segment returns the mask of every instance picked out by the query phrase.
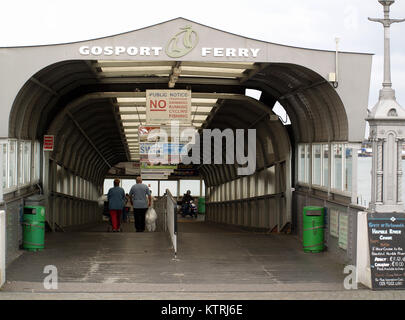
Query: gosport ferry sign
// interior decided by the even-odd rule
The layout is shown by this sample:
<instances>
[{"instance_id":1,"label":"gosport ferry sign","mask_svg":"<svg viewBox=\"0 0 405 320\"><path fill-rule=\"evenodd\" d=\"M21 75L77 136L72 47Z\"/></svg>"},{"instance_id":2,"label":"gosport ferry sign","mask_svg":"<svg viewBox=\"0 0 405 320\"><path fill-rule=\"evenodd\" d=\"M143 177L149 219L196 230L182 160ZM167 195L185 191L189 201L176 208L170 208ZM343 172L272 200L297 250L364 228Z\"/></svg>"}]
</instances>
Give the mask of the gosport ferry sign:
<instances>
[{"instance_id":1,"label":"gosport ferry sign","mask_svg":"<svg viewBox=\"0 0 405 320\"><path fill-rule=\"evenodd\" d=\"M86 56L119 56L123 55L136 56L142 56L146 57L151 56L160 56L164 53L171 58L179 58L185 56L198 46L199 38L197 32L190 26L185 26L187 27L180 28L180 32L176 33L168 42L165 48L158 46L82 46L78 49L80 54ZM201 56L206 57L210 56L215 57L223 57L252 58L257 58L261 48L240 48L218 47L201 47Z\"/></svg>"}]
</instances>

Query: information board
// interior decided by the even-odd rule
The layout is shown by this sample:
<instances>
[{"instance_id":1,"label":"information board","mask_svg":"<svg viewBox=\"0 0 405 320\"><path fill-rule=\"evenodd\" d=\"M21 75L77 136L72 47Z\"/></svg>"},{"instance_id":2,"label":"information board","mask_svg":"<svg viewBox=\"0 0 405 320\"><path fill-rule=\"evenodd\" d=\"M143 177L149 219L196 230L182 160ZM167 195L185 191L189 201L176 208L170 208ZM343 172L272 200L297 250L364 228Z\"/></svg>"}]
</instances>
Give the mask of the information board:
<instances>
[{"instance_id":1,"label":"information board","mask_svg":"<svg viewBox=\"0 0 405 320\"><path fill-rule=\"evenodd\" d=\"M368 230L370 254L370 264L372 288L378 290L382 290L405 289L405 214L397 213L371 213L368 217Z\"/></svg>"},{"instance_id":2,"label":"information board","mask_svg":"<svg viewBox=\"0 0 405 320\"><path fill-rule=\"evenodd\" d=\"M54 149L54 135L44 135L43 138L43 151L53 151Z\"/></svg>"},{"instance_id":3,"label":"information board","mask_svg":"<svg viewBox=\"0 0 405 320\"><path fill-rule=\"evenodd\" d=\"M347 250L348 234L348 215L346 214L340 213L339 216L339 234L338 243L339 247L345 250Z\"/></svg>"},{"instance_id":4,"label":"information board","mask_svg":"<svg viewBox=\"0 0 405 320\"><path fill-rule=\"evenodd\" d=\"M163 124L168 123L171 121L177 121L181 123L191 123L191 90L146 90L146 124Z\"/></svg>"},{"instance_id":5,"label":"information board","mask_svg":"<svg viewBox=\"0 0 405 320\"><path fill-rule=\"evenodd\" d=\"M330 228L329 226L330 231L330 235L335 237L338 238L339 236L339 211L335 209L330 209Z\"/></svg>"}]
</instances>

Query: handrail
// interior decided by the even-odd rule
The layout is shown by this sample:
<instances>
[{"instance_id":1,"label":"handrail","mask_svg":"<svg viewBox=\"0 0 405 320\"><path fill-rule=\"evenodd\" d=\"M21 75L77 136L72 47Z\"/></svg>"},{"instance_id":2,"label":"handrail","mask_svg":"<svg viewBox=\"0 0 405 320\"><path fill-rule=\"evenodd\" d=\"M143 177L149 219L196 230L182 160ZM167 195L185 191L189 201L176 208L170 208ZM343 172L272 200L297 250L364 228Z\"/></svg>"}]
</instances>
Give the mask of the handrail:
<instances>
[{"instance_id":1,"label":"handrail","mask_svg":"<svg viewBox=\"0 0 405 320\"><path fill-rule=\"evenodd\" d=\"M261 200L272 199L276 199L285 198L285 193L283 192L279 192L281 193L271 194L265 195L252 197L246 198L237 199L233 200L217 201L206 201L206 204L210 204L208 205L215 204L225 204L239 202L247 202Z\"/></svg>"},{"instance_id":2,"label":"handrail","mask_svg":"<svg viewBox=\"0 0 405 320\"><path fill-rule=\"evenodd\" d=\"M98 200L91 200L83 198L80 198L76 196L73 196L66 194L58 192L51 191L49 194L51 195L49 196L63 198L72 200L76 201L80 201L94 203L98 203Z\"/></svg>"},{"instance_id":3,"label":"handrail","mask_svg":"<svg viewBox=\"0 0 405 320\"><path fill-rule=\"evenodd\" d=\"M169 199L171 199L173 202L174 203L177 205L177 202L174 198L169 189L166 189L166 193Z\"/></svg>"},{"instance_id":4,"label":"handrail","mask_svg":"<svg viewBox=\"0 0 405 320\"><path fill-rule=\"evenodd\" d=\"M166 189L167 200L166 204L167 224L167 228L169 232L172 241L175 257L176 259L177 255L177 209L177 202L172 195L168 189Z\"/></svg>"}]
</instances>

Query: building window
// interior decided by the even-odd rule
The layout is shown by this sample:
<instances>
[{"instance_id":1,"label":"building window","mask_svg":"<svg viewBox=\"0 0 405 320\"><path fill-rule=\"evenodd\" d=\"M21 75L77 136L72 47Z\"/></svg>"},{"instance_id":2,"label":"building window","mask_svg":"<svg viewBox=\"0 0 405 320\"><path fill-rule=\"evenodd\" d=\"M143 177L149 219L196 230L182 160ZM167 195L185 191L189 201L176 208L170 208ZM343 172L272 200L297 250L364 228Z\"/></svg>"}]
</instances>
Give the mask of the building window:
<instances>
[{"instance_id":1,"label":"building window","mask_svg":"<svg viewBox=\"0 0 405 320\"><path fill-rule=\"evenodd\" d=\"M197 197L199 197L201 193L200 190L200 180L180 180L180 195L186 194L187 190L190 190L192 196Z\"/></svg>"},{"instance_id":2,"label":"building window","mask_svg":"<svg viewBox=\"0 0 405 320\"><path fill-rule=\"evenodd\" d=\"M18 171L17 169L18 175L18 183L19 185L23 185L24 181L24 169L23 162L24 158L23 155L24 147L24 143L21 141L19 141L18 144Z\"/></svg>"},{"instance_id":3,"label":"building window","mask_svg":"<svg viewBox=\"0 0 405 320\"><path fill-rule=\"evenodd\" d=\"M7 146L8 148L7 142L1 142L0 146L1 148L0 152L2 153L2 173L1 171L2 177L2 184L3 184L2 188L5 189L7 188L7 165L8 161L7 156Z\"/></svg>"},{"instance_id":4,"label":"building window","mask_svg":"<svg viewBox=\"0 0 405 320\"><path fill-rule=\"evenodd\" d=\"M204 197L205 195L205 183L203 179L202 181L201 192L201 196Z\"/></svg>"},{"instance_id":5,"label":"building window","mask_svg":"<svg viewBox=\"0 0 405 320\"><path fill-rule=\"evenodd\" d=\"M266 170L263 170L258 173L258 187L257 194L258 196L262 196L265 195L266 176L267 174Z\"/></svg>"},{"instance_id":6,"label":"building window","mask_svg":"<svg viewBox=\"0 0 405 320\"><path fill-rule=\"evenodd\" d=\"M346 147L345 150L345 174L344 179L345 183L344 186L345 186L344 190L350 192L352 191L352 173L353 153L353 149L351 148Z\"/></svg>"},{"instance_id":7,"label":"building window","mask_svg":"<svg viewBox=\"0 0 405 320\"><path fill-rule=\"evenodd\" d=\"M40 180L40 175L41 169L40 164L41 166L40 157L41 156L40 149L40 144L39 142L35 142L34 145L34 150L33 154L34 160L33 158L34 167L33 165L34 170L33 175L33 179L36 183L37 182Z\"/></svg>"},{"instance_id":8,"label":"building window","mask_svg":"<svg viewBox=\"0 0 405 320\"><path fill-rule=\"evenodd\" d=\"M334 144L333 147L333 188L337 190L342 190L343 188L343 151L344 149L342 144Z\"/></svg>"},{"instance_id":9,"label":"building window","mask_svg":"<svg viewBox=\"0 0 405 320\"><path fill-rule=\"evenodd\" d=\"M237 199L241 199L241 187L240 178L239 178L235 180L236 190L236 197Z\"/></svg>"},{"instance_id":10,"label":"building window","mask_svg":"<svg viewBox=\"0 0 405 320\"><path fill-rule=\"evenodd\" d=\"M255 197L257 195L256 188L256 181L257 173L250 175L250 184L249 186L250 192L249 196L251 197Z\"/></svg>"},{"instance_id":11,"label":"building window","mask_svg":"<svg viewBox=\"0 0 405 320\"><path fill-rule=\"evenodd\" d=\"M301 182L307 182L306 179L306 150L305 145L301 144L303 145L299 145L298 150L299 159L298 164L298 176L299 174L298 181Z\"/></svg>"},{"instance_id":12,"label":"building window","mask_svg":"<svg viewBox=\"0 0 405 320\"><path fill-rule=\"evenodd\" d=\"M168 180L166 181L162 180L161 182L160 180L160 191L159 189L160 195L158 196L162 196L166 191L168 188L173 197L177 197L178 196L177 187L177 181L172 181Z\"/></svg>"},{"instance_id":13,"label":"building window","mask_svg":"<svg viewBox=\"0 0 405 320\"><path fill-rule=\"evenodd\" d=\"M17 143L14 139L9 141L8 156L8 188L15 188L17 185Z\"/></svg>"},{"instance_id":14,"label":"building window","mask_svg":"<svg viewBox=\"0 0 405 320\"><path fill-rule=\"evenodd\" d=\"M235 180L232 180L230 183L230 200L235 200Z\"/></svg>"},{"instance_id":15,"label":"building window","mask_svg":"<svg viewBox=\"0 0 405 320\"><path fill-rule=\"evenodd\" d=\"M311 175L310 171L311 169L311 146L307 144L308 145L305 145L306 160L305 167L306 168L305 173L305 181L306 183L310 183Z\"/></svg>"},{"instance_id":16,"label":"building window","mask_svg":"<svg viewBox=\"0 0 405 320\"><path fill-rule=\"evenodd\" d=\"M24 144L24 184L29 184L31 181L31 141L25 141Z\"/></svg>"},{"instance_id":17,"label":"building window","mask_svg":"<svg viewBox=\"0 0 405 320\"><path fill-rule=\"evenodd\" d=\"M328 187L329 185L329 145L325 144L323 145L322 146L322 150L323 160L322 158L323 166L323 170L322 168L323 175L322 180L322 184L324 187Z\"/></svg>"},{"instance_id":18,"label":"building window","mask_svg":"<svg viewBox=\"0 0 405 320\"><path fill-rule=\"evenodd\" d=\"M312 184L318 185L320 186L321 185L322 167L322 148L320 144L317 144L313 145L313 163L312 161L313 166L312 171L313 177Z\"/></svg>"},{"instance_id":19,"label":"building window","mask_svg":"<svg viewBox=\"0 0 405 320\"><path fill-rule=\"evenodd\" d=\"M276 192L276 187L275 189L276 183L275 166L270 166L272 167L267 168L267 194L275 194Z\"/></svg>"}]
</instances>

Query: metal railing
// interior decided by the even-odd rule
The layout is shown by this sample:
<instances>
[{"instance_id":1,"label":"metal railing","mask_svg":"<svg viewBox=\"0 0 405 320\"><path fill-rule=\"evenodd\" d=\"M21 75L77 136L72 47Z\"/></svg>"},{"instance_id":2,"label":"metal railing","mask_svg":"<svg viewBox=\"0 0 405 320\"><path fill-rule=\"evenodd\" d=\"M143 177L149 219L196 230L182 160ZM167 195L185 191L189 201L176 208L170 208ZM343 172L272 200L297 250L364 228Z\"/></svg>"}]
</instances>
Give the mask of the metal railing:
<instances>
[{"instance_id":1,"label":"metal railing","mask_svg":"<svg viewBox=\"0 0 405 320\"><path fill-rule=\"evenodd\" d=\"M175 257L176 259L177 255L177 202L173 197L169 190L167 188L166 193L166 200L167 204L166 208L167 218L167 226L173 246Z\"/></svg>"},{"instance_id":2,"label":"metal railing","mask_svg":"<svg viewBox=\"0 0 405 320\"><path fill-rule=\"evenodd\" d=\"M158 216L157 221L157 231L161 231L168 232L173 247L175 258L177 257L177 202L172 195L169 190L166 190L165 196L161 197L154 202L154 207Z\"/></svg>"},{"instance_id":3,"label":"metal railing","mask_svg":"<svg viewBox=\"0 0 405 320\"><path fill-rule=\"evenodd\" d=\"M272 194L247 198L224 201L206 202L206 220L216 223L222 223L230 225L235 225L243 227L271 230L277 229L278 232L284 229L287 224L291 223L287 216L286 198L284 193L279 193L275 194Z\"/></svg>"}]
</instances>

